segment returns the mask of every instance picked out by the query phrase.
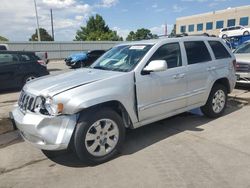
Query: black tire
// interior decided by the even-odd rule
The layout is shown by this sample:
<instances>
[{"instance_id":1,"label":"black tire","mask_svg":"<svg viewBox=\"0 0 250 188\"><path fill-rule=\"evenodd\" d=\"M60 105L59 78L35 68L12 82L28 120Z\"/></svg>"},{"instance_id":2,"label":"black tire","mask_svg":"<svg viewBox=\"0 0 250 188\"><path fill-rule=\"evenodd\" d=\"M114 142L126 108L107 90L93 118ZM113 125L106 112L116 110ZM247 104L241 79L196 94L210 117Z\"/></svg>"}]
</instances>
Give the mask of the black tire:
<instances>
[{"instance_id":1,"label":"black tire","mask_svg":"<svg viewBox=\"0 0 250 188\"><path fill-rule=\"evenodd\" d=\"M204 115L210 118L217 118L223 115L224 112L227 104L227 90L225 86L220 84L215 84L212 89L209 96L207 101L205 105L201 107L201 111L202 111ZM213 108L213 100L215 95L217 91L223 91L223 92L225 96L225 102L223 107L219 112L215 112L215 110Z\"/></svg>"},{"instance_id":2,"label":"black tire","mask_svg":"<svg viewBox=\"0 0 250 188\"><path fill-rule=\"evenodd\" d=\"M120 151L124 142L125 136L125 127L123 123L122 118L113 110L109 108L100 108L102 109L95 110L91 110L88 112L84 113L81 116L76 128L74 135L74 149L78 157L83 161L88 163L89 164L99 164L107 161L113 158ZM86 146L85 143L86 136L91 126L96 122L102 119L109 119L115 122L117 126L119 134L117 143L113 149L107 154L103 156L97 156L93 155L88 151Z\"/></svg>"},{"instance_id":3,"label":"black tire","mask_svg":"<svg viewBox=\"0 0 250 188\"><path fill-rule=\"evenodd\" d=\"M223 34L222 37L222 39L225 39L229 37L225 34Z\"/></svg>"},{"instance_id":4,"label":"black tire","mask_svg":"<svg viewBox=\"0 0 250 188\"><path fill-rule=\"evenodd\" d=\"M249 31L246 31L242 34L245 35L250 35Z\"/></svg>"}]
</instances>

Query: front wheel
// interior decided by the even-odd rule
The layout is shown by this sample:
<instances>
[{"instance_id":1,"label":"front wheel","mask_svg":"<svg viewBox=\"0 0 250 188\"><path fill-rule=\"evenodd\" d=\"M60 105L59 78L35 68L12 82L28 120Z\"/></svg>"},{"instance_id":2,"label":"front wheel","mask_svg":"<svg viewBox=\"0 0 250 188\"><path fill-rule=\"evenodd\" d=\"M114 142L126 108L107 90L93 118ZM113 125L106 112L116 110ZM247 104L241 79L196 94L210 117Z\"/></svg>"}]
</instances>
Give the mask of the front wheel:
<instances>
[{"instance_id":1,"label":"front wheel","mask_svg":"<svg viewBox=\"0 0 250 188\"><path fill-rule=\"evenodd\" d=\"M24 85L28 82L35 79L36 77L37 79L37 76L33 74L31 74L26 76L25 76L23 80L23 85Z\"/></svg>"},{"instance_id":2,"label":"front wheel","mask_svg":"<svg viewBox=\"0 0 250 188\"><path fill-rule=\"evenodd\" d=\"M206 103L202 108L201 106L201 112L202 110L203 114L210 118L216 118L221 116L224 112L226 107L227 101L227 91L226 87L220 84L215 84L212 89L210 93L209 97Z\"/></svg>"},{"instance_id":3,"label":"front wheel","mask_svg":"<svg viewBox=\"0 0 250 188\"><path fill-rule=\"evenodd\" d=\"M225 34L223 34L222 37L222 39L226 39L228 36Z\"/></svg>"},{"instance_id":4,"label":"front wheel","mask_svg":"<svg viewBox=\"0 0 250 188\"><path fill-rule=\"evenodd\" d=\"M77 125L74 137L74 145L76 153L79 158L84 161L93 163L97 164L105 162L109 160L119 152L124 141L125 135L125 128L122 120L120 116L116 112L111 109L107 108L103 108L98 110L85 113L80 119L79 123Z\"/></svg>"}]
</instances>

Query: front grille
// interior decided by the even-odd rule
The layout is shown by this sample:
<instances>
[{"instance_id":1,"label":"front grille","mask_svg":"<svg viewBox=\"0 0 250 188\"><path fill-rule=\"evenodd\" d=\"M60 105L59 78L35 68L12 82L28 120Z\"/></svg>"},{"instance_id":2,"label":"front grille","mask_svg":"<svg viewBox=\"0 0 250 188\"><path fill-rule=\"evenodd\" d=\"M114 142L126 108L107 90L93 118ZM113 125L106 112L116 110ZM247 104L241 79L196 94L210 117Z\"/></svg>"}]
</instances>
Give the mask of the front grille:
<instances>
[{"instance_id":1,"label":"front grille","mask_svg":"<svg viewBox=\"0 0 250 188\"><path fill-rule=\"evenodd\" d=\"M250 72L250 64L246 63L238 63L237 61L236 67L236 71L239 72Z\"/></svg>"},{"instance_id":2,"label":"front grille","mask_svg":"<svg viewBox=\"0 0 250 188\"><path fill-rule=\"evenodd\" d=\"M33 112L35 107L35 98L36 100L35 96L33 96L24 92L25 91L22 91L19 98L18 103L18 105L23 112L26 112L28 110Z\"/></svg>"}]
</instances>

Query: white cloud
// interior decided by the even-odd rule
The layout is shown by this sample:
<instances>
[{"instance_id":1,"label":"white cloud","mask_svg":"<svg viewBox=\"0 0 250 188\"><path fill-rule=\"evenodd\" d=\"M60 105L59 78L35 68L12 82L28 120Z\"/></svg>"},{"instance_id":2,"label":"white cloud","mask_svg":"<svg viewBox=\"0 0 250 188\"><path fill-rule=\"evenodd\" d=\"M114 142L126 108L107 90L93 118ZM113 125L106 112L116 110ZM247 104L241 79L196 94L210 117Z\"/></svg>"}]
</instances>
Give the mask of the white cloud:
<instances>
[{"instance_id":1,"label":"white cloud","mask_svg":"<svg viewBox=\"0 0 250 188\"><path fill-rule=\"evenodd\" d=\"M207 5L210 7L214 7L218 5L218 3L216 2L212 2Z\"/></svg>"},{"instance_id":2,"label":"white cloud","mask_svg":"<svg viewBox=\"0 0 250 188\"><path fill-rule=\"evenodd\" d=\"M119 1L117 0L102 0L100 4L99 4L96 6L108 8L116 5Z\"/></svg>"},{"instance_id":3,"label":"white cloud","mask_svg":"<svg viewBox=\"0 0 250 188\"><path fill-rule=\"evenodd\" d=\"M198 2L202 3L203 2L207 2L209 0L180 0L183 2Z\"/></svg>"},{"instance_id":4,"label":"white cloud","mask_svg":"<svg viewBox=\"0 0 250 188\"><path fill-rule=\"evenodd\" d=\"M129 29L122 29L118 27L113 27L112 30L116 31L119 36L123 37L123 38L125 41L130 31Z\"/></svg>"},{"instance_id":5,"label":"white cloud","mask_svg":"<svg viewBox=\"0 0 250 188\"><path fill-rule=\"evenodd\" d=\"M152 5L152 8L158 8L158 3L157 5L156 3Z\"/></svg>"},{"instance_id":6,"label":"white cloud","mask_svg":"<svg viewBox=\"0 0 250 188\"><path fill-rule=\"evenodd\" d=\"M180 6L176 4L175 3L172 7L173 12L179 13L186 9L185 7Z\"/></svg>"},{"instance_id":7,"label":"white cloud","mask_svg":"<svg viewBox=\"0 0 250 188\"><path fill-rule=\"evenodd\" d=\"M153 27L150 28L150 30L152 33L160 36L160 35L164 35L165 33L165 26L163 23L162 25ZM167 32L168 34L171 33L171 32L173 28L173 24L167 24Z\"/></svg>"},{"instance_id":8,"label":"white cloud","mask_svg":"<svg viewBox=\"0 0 250 188\"><path fill-rule=\"evenodd\" d=\"M69 7L77 2L74 1L76 0L42 0L42 2L48 6L50 6L52 8L65 8Z\"/></svg>"},{"instance_id":9,"label":"white cloud","mask_svg":"<svg viewBox=\"0 0 250 188\"><path fill-rule=\"evenodd\" d=\"M102 5L104 6L98 7L82 2L84 1L70 0L37 0L37 5L39 18L39 22L40 26L46 29L51 34L50 14L50 10L52 7L53 11L54 20L55 38L57 40L71 40L74 38L76 31L86 20L90 15L94 14L96 9L104 7L107 8L116 5L118 2L118 0L102 0ZM1 29L0 34L8 38L12 41L27 41L36 30L36 24L34 4L33 0L1 0L0 12L1 24Z\"/></svg>"}]
</instances>

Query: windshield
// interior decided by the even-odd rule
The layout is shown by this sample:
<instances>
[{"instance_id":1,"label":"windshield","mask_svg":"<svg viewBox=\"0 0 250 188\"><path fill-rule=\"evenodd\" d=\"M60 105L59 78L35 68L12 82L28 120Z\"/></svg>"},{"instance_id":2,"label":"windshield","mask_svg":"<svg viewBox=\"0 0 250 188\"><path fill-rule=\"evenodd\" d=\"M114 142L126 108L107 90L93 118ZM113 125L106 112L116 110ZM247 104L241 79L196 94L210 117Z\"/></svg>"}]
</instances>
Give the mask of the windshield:
<instances>
[{"instance_id":1,"label":"windshield","mask_svg":"<svg viewBox=\"0 0 250 188\"><path fill-rule=\"evenodd\" d=\"M107 52L96 61L91 67L92 68L97 69L108 70L126 72L131 71L139 62L149 50L152 46L153 45L121 45L123 46L118 46L113 48Z\"/></svg>"},{"instance_id":2,"label":"windshield","mask_svg":"<svg viewBox=\"0 0 250 188\"><path fill-rule=\"evenodd\" d=\"M248 43L244 43L237 48L234 53L239 53L237 54L244 53L250 53L250 42Z\"/></svg>"}]
</instances>

